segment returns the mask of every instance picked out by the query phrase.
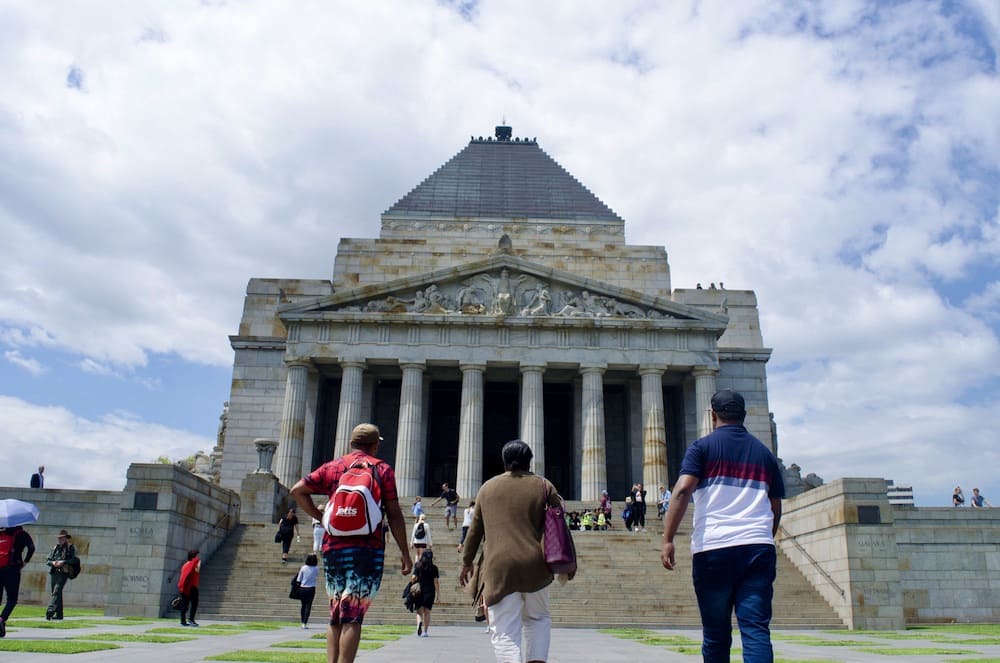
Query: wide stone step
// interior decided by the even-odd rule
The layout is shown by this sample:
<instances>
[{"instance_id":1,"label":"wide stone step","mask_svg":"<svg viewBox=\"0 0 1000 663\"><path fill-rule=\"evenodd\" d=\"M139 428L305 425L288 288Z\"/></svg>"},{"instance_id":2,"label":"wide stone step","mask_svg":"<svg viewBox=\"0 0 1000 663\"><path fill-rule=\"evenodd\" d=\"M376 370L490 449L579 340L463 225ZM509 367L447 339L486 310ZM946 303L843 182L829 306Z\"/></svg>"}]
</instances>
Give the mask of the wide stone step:
<instances>
[{"instance_id":1,"label":"wide stone step","mask_svg":"<svg viewBox=\"0 0 1000 663\"><path fill-rule=\"evenodd\" d=\"M576 579L563 586L553 585L551 595L553 622L560 626L592 627L596 613L607 626L698 627L700 621L690 577L691 556L685 541L690 536L689 519L678 534L677 559L680 571L665 572L659 560L662 539L658 524L647 520L647 532L573 532L581 567ZM288 599L289 582L312 547L311 527L306 524L300 542L293 542L287 566L280 563L280 546L272 541L277 526L246 525L239 527L203 567L200 614L208 618L252 620L272 619L298 621L299 602ZM842 622L785 556L779 555L778 577L775 586L774 626L791 628L843 628ZM461 530L447 531L439 508L427 510L435 543L435 560L441 571L442 594L434 607L434 621L440 625L473 623L471 600L457 584L461 556L456 550ZM398 554L390 536L383 584L365 620L371 623L407 623L415 618L404 608L400 597L406 579L398 574ZM314 622L321 620L327 606L321 582L314 604ZM408 534L414 520L407 518Z\"/></svg>"}]
</instances>

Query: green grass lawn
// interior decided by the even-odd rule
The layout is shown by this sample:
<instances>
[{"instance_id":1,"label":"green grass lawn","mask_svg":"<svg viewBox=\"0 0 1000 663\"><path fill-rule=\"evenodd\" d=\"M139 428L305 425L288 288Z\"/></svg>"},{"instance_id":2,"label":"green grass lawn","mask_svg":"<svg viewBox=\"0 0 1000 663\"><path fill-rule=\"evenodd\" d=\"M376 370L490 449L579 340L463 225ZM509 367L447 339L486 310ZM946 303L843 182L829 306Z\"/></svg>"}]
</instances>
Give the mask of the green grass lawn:
<instances>
[{"instance_id":1,"label":"green grass lawn","mask_svg":"<svg viewBox=\"0 0 1000 663\"><path fill-rule=\"evenodd\" d=\"M222 628L215 628L214 626L192 627L183 627L179 626L173 627L160 627L149 629L146 633L155 634L182 635L187 636L225 636L241 634L251 632L247 629L241 629L232 627Z\"/></svg>"},{"instance_id":2,"label":"green grass lawn","mask_svg":"<svg viewBox=\"0 0 1000 663\"><path fill-rule=\"evenodd\" d=\"M76 654L121 648L113 643L89 642L70 640L39 640L1 639L0 644L0 652L41 653L64 654Z\"/></svg>"},{"instance_id":3,"label":"green grass lawn","mask_svg":"<svg viewBox=\"0 0 1000 663\"><path fill-rule=\"evenodd\" d=\"M140 634L118 633L99 633L97 634L74 636L74 640L81 640L121 642L141 642L148 643L167 644L195 640L195 637L190 637L163 635Z\"/></svg>"}]
</instances>

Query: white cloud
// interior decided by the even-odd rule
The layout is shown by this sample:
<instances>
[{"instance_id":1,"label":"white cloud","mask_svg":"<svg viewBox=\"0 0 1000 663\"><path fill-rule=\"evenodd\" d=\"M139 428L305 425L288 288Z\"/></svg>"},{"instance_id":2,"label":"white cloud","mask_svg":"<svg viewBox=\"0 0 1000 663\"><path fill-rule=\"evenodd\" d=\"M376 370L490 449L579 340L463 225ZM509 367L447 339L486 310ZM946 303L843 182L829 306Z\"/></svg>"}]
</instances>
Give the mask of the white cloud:
<instances>
[{"instance_id":1,"label":"white cloud","mask_svg":"<svg viewBox=\"0 0 1000 663\"><path fill-rule=\"evenodd\" d=\"M626 219L628 241L667 246L675 288L713 281L758 292L765 342L774 347L770 387L786 460L829 477L859 465L903 481L937 481L931 495L967 469L928 451L953 440L979 445L980 404L967 395L976 387L995 395L999 349L995 271L999 258L1000 87L997 83L998 11L990 1L943 9L940 3L622 3L587 12L570 2L536 2L478 3L470 18L444 3L349 3L332 10L324 3L212 5L118 3L105 12L29 2L7 10L0 33L0 232L0 347L67 352L94 375L113 374L128 379L156 353L224 367L232 361L227 335L236 332L245 285L250 276L329 277L339 237L376 237L379 214L462 147L468 134L487 135L504 114L518 135L536 136L545 150ZM866 430L906 441L878 448L860 443ZM964 283L973 294L956 303L939 284ZM901 402L914 422L884 430ZM71 66L83 73L82 90L66 86Z\"/></svg>"},{"instance_id":2,"label":"white cloud","mask_svg":"<svg viewBox=\"0 0 1000 663\"><path fill-rule=\"evenodd\" d=\"M17 398L0 396L0 421L4 421L5 439L4 463L0 464L0 485L26 485L31 473L39 465L46 466L46 487L55 488L120 490L124 488L128 464L154 462L161 454L173 459L187 457L199 449L210 453L215 443L214 439L144 421L123 412L111 412L96 420L84 419L61 407L36 405Z\"/></svg>"},{"instance_id":3,"label":"white cloud","mask_svg":"<svg viewBox=\"0 0 1000 663\"><path fill-rule=\"evenodd\" d=\"M7 361L25 370L36 377L44 373L46 369L38 360L28 357L23 356L19 350L9 350L4 353L4 356Z\"/></svg>"}]
</instances>

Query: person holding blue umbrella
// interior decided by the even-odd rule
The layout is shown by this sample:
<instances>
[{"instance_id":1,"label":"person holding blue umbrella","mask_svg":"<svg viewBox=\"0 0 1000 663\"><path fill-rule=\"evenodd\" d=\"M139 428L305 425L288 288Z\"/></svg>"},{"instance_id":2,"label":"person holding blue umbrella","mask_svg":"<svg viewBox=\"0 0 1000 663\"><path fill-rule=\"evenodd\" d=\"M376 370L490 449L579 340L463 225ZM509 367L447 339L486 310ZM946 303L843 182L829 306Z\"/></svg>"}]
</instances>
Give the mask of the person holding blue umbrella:
<instances>
[{"instance_id":1,"label":"person holding blue umbrella","mask_svg":"<svg viewBox=\"0 0 1000 663\"><path fill-rule=\"evenodd\" d=\"M22 525L37 520L38 510L34 505L16 499L0 500L0 600L6 595L6 603L0 614L0 639L6 635L6 624L18 601L21 573L21 568L29 562L35 551L34 543L30 535L23 529Z\"/></svg>"}]
</instances>

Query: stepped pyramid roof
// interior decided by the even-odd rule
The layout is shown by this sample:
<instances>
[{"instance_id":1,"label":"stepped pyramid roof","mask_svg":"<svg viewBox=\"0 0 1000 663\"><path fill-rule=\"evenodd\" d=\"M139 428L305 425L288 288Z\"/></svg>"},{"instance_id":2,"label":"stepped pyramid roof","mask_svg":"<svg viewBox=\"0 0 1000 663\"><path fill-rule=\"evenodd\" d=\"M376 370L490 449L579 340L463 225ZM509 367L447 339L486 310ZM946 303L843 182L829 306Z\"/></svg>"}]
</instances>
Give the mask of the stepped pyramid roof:
<instances>
[{"instance_id":1,"label":"stepped pyramid roof","mask_svg":"<svg viewBox=\"0 0 1000 663\"><path fill-rule=\"evenodd\" d=\"M445 217L561 219L594 222L624 222L618 215L539 147L535 139L511 138L511 127L497 126L495 138L472 137L468 145L387 210L383 218Z\"/></svg>"}]
</instances>

